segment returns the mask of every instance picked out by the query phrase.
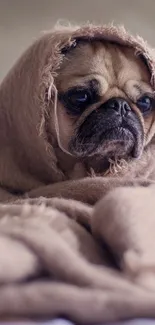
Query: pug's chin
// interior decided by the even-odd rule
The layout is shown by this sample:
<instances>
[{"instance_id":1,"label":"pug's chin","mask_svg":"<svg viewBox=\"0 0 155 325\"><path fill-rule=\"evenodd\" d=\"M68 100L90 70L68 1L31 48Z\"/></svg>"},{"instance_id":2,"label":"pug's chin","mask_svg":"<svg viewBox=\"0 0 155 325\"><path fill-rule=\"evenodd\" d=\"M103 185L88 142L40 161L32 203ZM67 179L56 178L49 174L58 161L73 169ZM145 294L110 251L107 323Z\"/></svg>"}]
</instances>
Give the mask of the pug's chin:
<instances>
[{"instance_id":1,"label":"pug's chin","mask_svg":"<svg viewBox=\"0 0 155 325\"><path fill-rule=\"evenodd\" d=\"M122 159L127 161L132 156L131 153L128 147L128 150L125 150L124 147L123 143L117 143L112 144L112 143L107 145L106 152L104 151L102 147L99 149L97 153L90 157L87 157L85 160L86 169L89 171L91 169L92 169L97 173L103 173L107 171L109 168L112 160L114 162L119 161ZM134 148L131 148L131 152L133 149Z\"/></svg>"},{"instance_id":2,"label":"pug's chin","mask_svg":"<svg viewBox=\"0 0 155 325\"><path fill-rule=\"evenodd\" d=\"M103 173L107 171L110 165L110 161L117 161L122 159L127 160L133 158L137 158L140 153L139 145L135 138L133 134L129 129L125 128L121 128L117 129L112 129L111 132L106 133L106 131L102 136L102 140L98 143L93 143L84 142L81 147L79 142L77 148L79 148L79 153L76 149L76 156L81 158L85 165L87 170L93 169L97 173ZM75 155L74 148L73 150Z\"/></svg>"},{"instance_id":3,"label":"pug's chin","mask_svg":"<svg viewBox=\"0 0 155 325\"><path fill-rule=\"evenodd\" d=\"M128 150L125 150L125 147L122 142L116 144L116 142L110 144L108 143L107 142L106 149L105 151L102 146L99 149L98 147L98 151L91 156L89 156L86 158L84 158L84 162L87 170L89 171L89 170L93 169L95 173L105 173L109 168L112 161L114 162L119 161L122 159L127 161L132 156L131 153L128 147ZM131 148L131 152L133 149L134 148Z\"/></svg>"}]
</instances>

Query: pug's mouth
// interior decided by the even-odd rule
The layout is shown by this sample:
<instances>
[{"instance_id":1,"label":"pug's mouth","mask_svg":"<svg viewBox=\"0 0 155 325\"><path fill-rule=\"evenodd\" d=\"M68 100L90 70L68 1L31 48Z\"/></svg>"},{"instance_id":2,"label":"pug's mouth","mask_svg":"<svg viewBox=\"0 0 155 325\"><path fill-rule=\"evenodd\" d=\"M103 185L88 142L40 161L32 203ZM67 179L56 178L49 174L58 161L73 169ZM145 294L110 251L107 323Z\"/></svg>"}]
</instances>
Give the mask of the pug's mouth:
<instances>
[{"instance_id":1,"label":"pug's mouth","mask_svg":"<svg viewBox=\"0 0 155 325\"><path fill-rule=\"evenodd\" d=\"M123 158L127 160L129 158L137 158L141 155L143 148L144 139L144 135L143 128L138 116L135 112L131 111L125 116L123 117L111 111L107 113L101 111L98 115L96 111L95 111L90 114L78 129L75 135L70 143L70 151L79 158L86 162L87 165L96 169L101 172L104 169L108 168L108 163L109 159L117 160Z\"/></svg>"}]
</instances>

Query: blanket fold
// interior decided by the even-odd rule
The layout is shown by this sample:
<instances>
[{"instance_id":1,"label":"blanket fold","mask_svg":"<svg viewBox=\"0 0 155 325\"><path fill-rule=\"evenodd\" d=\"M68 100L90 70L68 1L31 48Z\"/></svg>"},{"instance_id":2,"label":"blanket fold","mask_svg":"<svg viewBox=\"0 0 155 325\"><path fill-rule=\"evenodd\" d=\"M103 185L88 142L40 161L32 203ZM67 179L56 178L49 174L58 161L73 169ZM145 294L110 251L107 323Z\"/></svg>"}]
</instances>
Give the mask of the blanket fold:
<instances>
[{"instance_id":1,"label":"blanket fold","mask_svg":"<svg viewBox=\"0 0 155 325\"><path fill-rule=\"evenodd\" d=\"M92 236L88 230L71 218L71 212L73 207L73 215L76 220L76 205L78 214L81 208L81 216L87 214L87 222L91 228L92 216L95 218L95 210L85 205L75 201L63 200L63 204L70 202L70 216L51 207L54 203L54 199L46 199L38 200L38 206L36 200L31 200L24 203L20 202L12 205L2 205L0 209L1 218L0 225L0 319L14 317L18 319L25 317L37 317L53 318L62 315L78 323L86 323L93 324L105 321L113 321L135 317L155 317L155 293L148 290L136 284L131 282L129 278L120 274L118 270L112 270L104 252L104 247L100 247L99 243ZM56 204L60 203L62 199L56 199ZM106 197L102 200L106 202Z\"/></svg>"}]
</instances>

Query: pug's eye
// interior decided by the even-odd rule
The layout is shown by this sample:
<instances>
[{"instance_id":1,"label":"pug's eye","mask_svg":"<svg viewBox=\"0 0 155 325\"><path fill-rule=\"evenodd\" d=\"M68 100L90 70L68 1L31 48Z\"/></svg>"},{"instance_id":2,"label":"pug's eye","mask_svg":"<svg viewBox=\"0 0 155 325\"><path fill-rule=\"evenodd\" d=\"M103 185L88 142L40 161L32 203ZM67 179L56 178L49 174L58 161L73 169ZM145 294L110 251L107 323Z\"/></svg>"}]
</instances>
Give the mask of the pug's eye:
<instances>
[{"instance_id":1,"label":"pug's eye","mask_svg":"<svg viewBox=\"0 0 155 325\"><path fill-rule=\"evenodd\" d=\"M151 97L147 96L142 96L142 97L138 99L137 104L138 107L143 114L148 113L150 113L148 112L152 109L153 103L153 99Z\"/></svg>"},{"instance_id":2,"label":"pug's eye","mask_svg":"<svg viewBox=\"0 0 155 325\"><path fill-rule=\"evenodd\" d=\"M77 115L82 114L84 110L96 100L96 99L93 94L93 92L87 89L71 89L66 93L61 96L60 94L59 99L63 102L68 114Z\"/></svg>"},{"instance_id":3,"label":"pug's eye","mask_svg":"<svg viewBox=\"0 0 155 325\"><path fill-rule=\"evenodd\" d=\"M68 95L68 100L73 104L77 106L81 106L82 103L82 105L84 104L89 105L89 103L91 99L91 97L89 93L87 92L89 91L84 90L80 90L78 91L72 92L72 93Z\"/></svg>"},{"instance_id":4,"label":"pug's eye","mask_svg":"<svg viewBox=\"0 0 155 325\"><path fill-rule=\"evenodd\" d=\"M59 99L64 106L66 110L67 114L74 116L78 116L82 114L89 106L94 104L98 102L100 100L99 89L99 84L97 80L93 79L88 82L86 86L78 86L71 88L67 91L63 93L59 93L58 96Z\"/></svg>"}]
</instances>

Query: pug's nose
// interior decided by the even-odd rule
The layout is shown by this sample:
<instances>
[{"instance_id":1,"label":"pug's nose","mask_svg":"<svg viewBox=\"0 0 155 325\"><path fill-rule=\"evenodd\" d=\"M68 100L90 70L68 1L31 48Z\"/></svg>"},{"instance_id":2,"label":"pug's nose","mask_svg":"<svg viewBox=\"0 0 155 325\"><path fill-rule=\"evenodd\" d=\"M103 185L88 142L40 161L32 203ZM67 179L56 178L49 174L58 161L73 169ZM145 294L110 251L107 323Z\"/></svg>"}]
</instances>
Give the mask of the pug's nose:
<instances>
[{"instance_id":1,"label":"pug's nose","mask_svg":"<svg viewBox=\"0 0 155 325\"><path fill-rule=\"evenodd\" d=\"M119 113L119 114L123 116L124 115L126 115L130 110L131 112L131 108L130 106L126 100L122 98L119 98L115 97L110 99L106 102L105 102L104 106L108 109L112 109Z\"/></svg>"}]
</instances>

